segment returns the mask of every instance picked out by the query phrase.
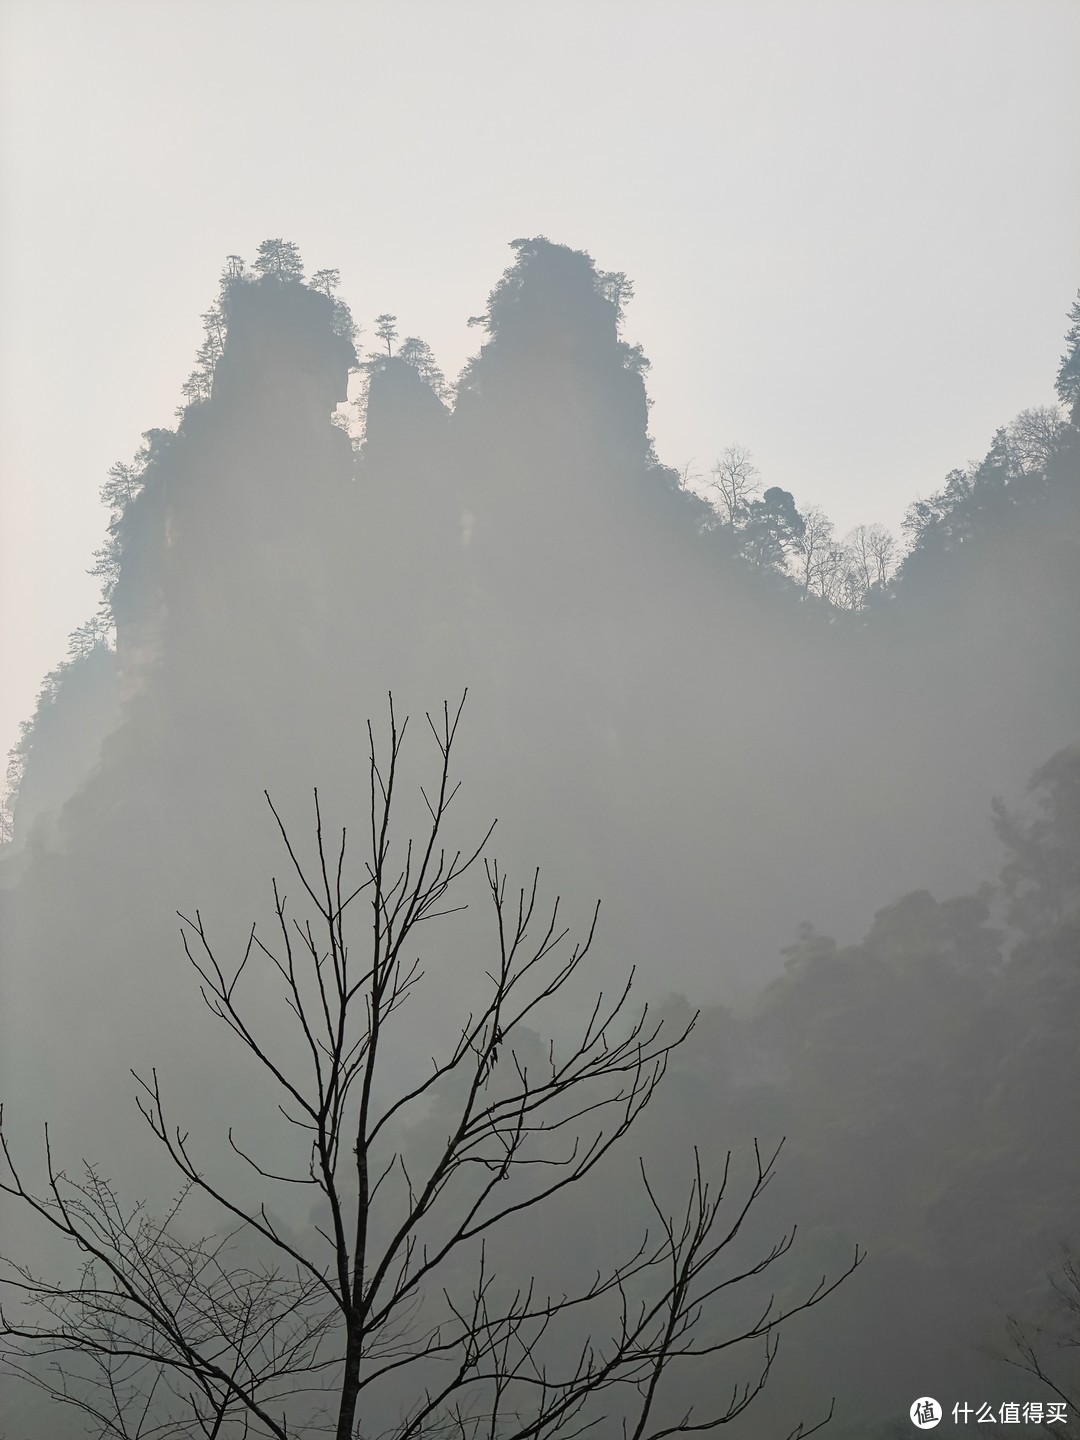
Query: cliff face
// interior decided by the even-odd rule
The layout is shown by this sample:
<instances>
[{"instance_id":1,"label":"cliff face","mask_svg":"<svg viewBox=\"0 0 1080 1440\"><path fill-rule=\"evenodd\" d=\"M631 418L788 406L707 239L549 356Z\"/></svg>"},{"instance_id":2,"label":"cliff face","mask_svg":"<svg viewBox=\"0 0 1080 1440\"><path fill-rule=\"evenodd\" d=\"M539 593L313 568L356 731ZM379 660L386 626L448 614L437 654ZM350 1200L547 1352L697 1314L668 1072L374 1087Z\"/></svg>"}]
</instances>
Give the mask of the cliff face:
<instances>
[{"instance_id":1,"label":"cliff face","mask_svg":"<svg viewBox=\"0 0 1080 1440\"><path fill-rule=\"evenodd\" d=\"M6 1045L7 1091L23 1119L47 1113L107 1165L131 1144L130 1064L163 1062L204 1115L216 1104L212 1090L201 1090L190 1036L198 1026L197 998L176 939L176 909L203 904L226 929L264 900L264 884L278 863L262 789L302 807L313 783L332 781L345 733L353 768L359 771L363 715L343 714L344 647L355 640L356 616L346 606L359 532L351 442L330 420L345 391L356 353L336 329L333 302L296 282L268 279L235 282L227 293L228 333L209 395L188 407L176 432L152 432L142 457L139 480L115 526L120 562L111 596L117 652L100 649L119 697L88 754L50 763L52 822L8 858L3 921L6 954L19 962L5 977L5 1022L28 1042ZM61 693L56 711L65 731L89 735L84 706ZM43 789L31 774L25 803L35 807Z\"/></svg>"},{"instance_id":2,"label":"cliff face","mask_svg":"<svg viewBox=\"0 0 1080 1440\"><path fill-rule=\"evenodd\" d=\"M187 408L177 432L150 435L141 486L119 520L120 568L113 595L120 713L99 772L72 803L65 843L85 847L106 824L121 869L130 827L142 830L137 865L150 853L204 855L208 819L228 831L261 788L355 781L362 770L362 725L392 689L413 712L472 687L478 752L472 771L477 813L503 812L524 864L568 853L582 890L611 897L621 945L679 954L673 984L751 969L780 948L807 915L833 928L865 921L883 895L920 885L973 883L992 850L985 807L1070 738L1077 679L1056 658L1073 643L1074 448L1052 507L1024 514L959 557L928 610L901 598L858 625L830 627L811 607L764 586L700 531L709 513L651 453L643 359L619 337L621 277L600 275L587 256L543 240L515 242L516 260L490 295L481 351L465 370L452 411L436 391L420 341L370 363L366 440L358 458L331 419L356 359L335 301L288 276L230 277L220 311L225 336L203 398ZM633 876L653 874L654 902L646 906Z\"/></svg>"},{"instance_id":3,"label":"cliff face","mask_svg":"<svg viewBox=\"0 0 1080 1440\"><path fill-rule=\"evenodd\" d=\"M331 301L299 284L266 279L256 284L234 284L227 296L228 337L215 373L211 400L188 410L181 425L165 484L166 573L165 592L169 646L188 647L191 664L198 649L209 657L223 644L242 652L291 618L320 628L328 625L334 590L331 553L349 497L351 458L347 438L329 422L335 406L346 397L349 366L356 363L352 346L333 332ZM258 666L244 667L253 679Z\"/></svg>"},{"instance_id":4,"label":"cliff face","mask_svg":"<svg viewBox=\"0 0 1080 1440\"><path fill-rule=\"evenodd\" d=\"M636 509L631 488L648 468L647 404L641 375L626 365L626 347L618 341L616 305L599 294L595 269L584 255L541 241L518 244L519 260L491 295L487 318L488 338L463 378L453 419L462 489L474 523L470 542L475 565L513 600L516 591L526 609L541 600L550 613L587 613L626 603L620 578L640 571L640 537L631 535Z\"/></svg>"},{"instance_id":5,"label":"cliff face","mask_svg":"<svg viewBox=\"0 0 1080 1440\"><path fill-rule=\"evenodd\" d=\"M106 645L98 644L52 673L42 690L32 724L32 743L27 746L13 812L14 832L21 838L35 837L35 844L50 847L60 844L59 819L66 801L80 790L98 762L103 741L115 729L118 719L117 657Z\"/></svg>"},{"instance_id":6,"label":"cliff face","mask_svg":"<svg viewBox=\"0 0 1080 1440\"><path fill-rule=\"evenodd\" d=\"M734 1142L779 1124L781 1071L795 1076L787 1110L805 1130L801 1197L821 1227L856 1218L867 1193L898 1233L924 1180L916 1147L901 1184L861 1163L878 1122L862 1108L860 1084L875 1073L891 1116L898 1073L935 1125L944 1111L928 1076L950 1042L939 1012L949 972L933 929L952 925L980 947L969 967L995 974L998 938L981 901L940 906L926 893L881 911L905 891L966 892L996 869L989 797L1014 797L1032 769L1074 738L1080 699L1077 641L1080 448L1072 432L1043 480L1023 491L995 481L966 535L860 617L842 623L744 566L734 547L700 532L710 513L651 452L643 359L619 337L620 278L598 274L588 257L538 239L517 244L517 260L490 296L485 341L450 406L420 342L370 363L365 442L357 454L331 419L356 360L335 301L286 276L231 277L220 314L227 330L207 383L174 432L149 432L138 481L116 522L115 656L99 645L64 671L36 730L16 817L32 838L5 868L5 1047L13 1132L54 1115L59 1136L142 1187L144 1162L132 1145L128 1065L169 1075L178 1117L221 1118L271 1142L276 1133L233 1054L216 1055L176 934L175 911L200 909L215 939L238 964L254 915L266 917L269 877L289 874L262 792L269 789L302 853L313 848L310 788L318 784L328 831L350 825L362 865L369 791L366 720L382 733L387 691L412 719L398 844L423 808L414 783L426 777L423 713L468 690L450 844L465 847L500 817L492 849L516 884L540 864L572 923L605 900L589 987L613 983L636 964L645 994L685 990L696 1006L760 984L804 919L843 938L881 912L862 952L805 930L741 1060L689 1077L656 1128L678 1134L689 1104L697 1134L712 1134L721 1088ZM469 996L460 977L492 941L481 905L426 953L428 1006L409 1011L409 1045L427 1056ZM902 1028L887 972L869 1032L863 994L896 930L909 948ZM840 1111L849 1115L850 1204L837 1204L828 1148ZM798 976L817 967L821 977L810 1026ZM951 1015L968 1015L966 970Z\"/></svg>"},{"instance_id":7,"label":"cliff face","mask_svg":"<svg viewBox=\"0 0 1080 1440\"><path fill-rule=\"evenodd\" d=\"M336 638L347 546L340 542L352 527L352 461L348 439L329 419L345 392L355 351L332 328L332 302L299 284L269 279L232 285L227 297L228 337L216 367L211 397L188 408L177 433L153 452L142 491L125 513L122 558L116 593L117 649L127 693L140 701L138 726L153 712L163 753L211 754L232 743L248 758L265 743L270 766L279 722L283 747L296 742L298 718L288 699L293 689L306 690L324 676Z\"/></svg>"}]
</instances>

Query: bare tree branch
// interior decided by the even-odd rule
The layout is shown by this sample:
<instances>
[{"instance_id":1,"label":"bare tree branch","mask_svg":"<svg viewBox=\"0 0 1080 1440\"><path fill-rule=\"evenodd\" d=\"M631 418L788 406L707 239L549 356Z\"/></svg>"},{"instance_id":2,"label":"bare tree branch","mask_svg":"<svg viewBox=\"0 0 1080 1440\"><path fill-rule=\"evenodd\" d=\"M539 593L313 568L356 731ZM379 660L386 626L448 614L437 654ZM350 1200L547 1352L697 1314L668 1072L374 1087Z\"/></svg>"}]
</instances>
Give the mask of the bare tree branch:
<instances>
[{"instance_id":1,"label":"bare tree branch","mask_svg":"<svg viewBox=\"0 0 1080 1440\"><path fill-rule=\"evenodd\" d=\"M367 856L353 876L346 829L331 843L317 790L314 799L314 862L305 862L268 794L267 801L309 915L294 915L279 881L272 882L273 924L265 938L253 924L238 961L222 960L200 912L181 917L183 945L208 1010L259 1064L289 1134L304 1134L304 1163L267 1162L227 1129L227 1143L265 1190L311 1186L319 1206L302 1237L204 1171L185 1131L169 1120L158 1072L137 1076L137 1107L182 1179L177 1201L157 1220L141 1205L124 1209L109 1183L89 1164L77 1182L55 1167L46 1130L47 1195L26 1188L1 1133L7 1177L0 1185L84 1257L79 1283L53 1283L8 1260L3 1285L21 1315L0 1313L6 1364L119 1440L185 1435L290 1437L313 1425L346 1440L375 1431L404 1440L441 1436L517 1440L584 1435L619 1424L627 1440L712 1430L742 1414L768 1381L783 1323L822 1302L863 1258L786 1308L770 1296L752 1321L723 1335L701 1329L702 1316L731 1288L755 1282L788 1253L796 1232L786 1232L750 1264L732 1259L750 1212L773 1177L779 1152L754 1152L755 1173L741 1203L727 1200L730 1156L718 1187L707 1182L697 1153L686 1203L670 1213L641 1163L642 1203L653 1219L629 1254L560 1293L546 1293L536 1277L514 1285L489 1248L511 1224L587 1178L626 1136L657 1090L672 1051L689 1037L695 1020L673 1030L633 1004L633 974L610 994L598 992L573 1031L537 1050L546 1008L582 973L595 937L599 908L576 945L561 922L559 901L541 905L538 873L515 893L495 860L482 859L492 926L484 995L417 1079L388 1090L388 1034L425 976L418 950L432 920L462 910L458 884L480 861L492 831L462 850L445 843L446 816L458 790L449 768L463 705L427 719L438 757L434 783L420 791L428 822L419 838L396 837L406 723L390 704L388 742L381 750L369 724ZM762 1346L761 1366L718 1410L672 1409L668 1375L683 1364L755 1341ZM186 1202L198 1194L226 1218L220 1233L191 1240L180 1231ZM294 1032L291 1045L249 1003L276 984ZM440 1140L417 1149L414 1118L433 1105L444 1120Z\"/></svg>"}]
</instances>

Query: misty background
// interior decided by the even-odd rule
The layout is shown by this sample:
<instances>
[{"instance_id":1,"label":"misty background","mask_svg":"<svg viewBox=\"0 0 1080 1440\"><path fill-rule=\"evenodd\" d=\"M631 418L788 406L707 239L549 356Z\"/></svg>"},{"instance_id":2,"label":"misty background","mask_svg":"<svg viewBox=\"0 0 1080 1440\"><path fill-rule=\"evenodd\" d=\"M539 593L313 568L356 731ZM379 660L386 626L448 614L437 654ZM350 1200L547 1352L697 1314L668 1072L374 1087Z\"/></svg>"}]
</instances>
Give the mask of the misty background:
<instances>
[{"instance_id":1,"label":"misty background","mask_svg":"<svg viewBox=\"0 0 1080 1440\"><path fill-rule=\"evenodd\" d=\"M1072 3L756 4L456 4L65 4L4 2L0 142L3 172L2 505L8 531L23 537L2 566L5 669L0 738L8 749L68 634L94 605L95 583L83 574L102 529L97 484L149 426L169 424L222 257L280 233L299 242L311 266L338 266L360 323L387 309L428 342L451 378L475 347L466 323L502 267L508 239L540 233L586 250L637 283L628 329L652 360L650 425L665 463L706 472L725 444L748 445L767 479L831 514L840 532L879 521L896 530L909 501L984 452L995 427L1022 409L1052 400L1048 368L1076 282L1078 104L1073 80L1080 19Z\"/></svg>"},{"instance_id":2,"label":"misty background","mask_svg":"<svg viewBox=\"0 0 1080 1440\"><path fill-rule=\"evenodd\" d=\"M387 691L411 717L405 821L423 818L424 715L467 689L454 820L463 845L499 818L491 850L519 882L537 866L577 932L603 901L586 991L637 970L639 994L675 1020L703 1013L633 1144L675 1176L698 1144L707 1164L788 1137L759 1231L798 1221L802 1240L788 1294L863 1243L871 1259L793 1334L750 1426L789 1426L837 1401L836 1433L890 1436L915 1397L1033 1399L998 1358L1008 1312L1041 1316L1058 1247L1076 1239L1080 860L1080 566L1080 313L1076 309L1076 10L1067 6L531 7L7 7L5 170L18 203L5 218L7 533L4 614L13 769L2 851L4 1130L31 1156L42 1126L140 1195L163 1185L131 1111L129 1067L156 1065L212 1157L233 1121L273 1145L274 1112L238 1059L208 1040L174 914L199 908L225 949L240 947L283 859L262 791L310 846L312 785L359 838L366 814L366 719L385 727ZM432 933L424 1001L408 1012L397 1078L426 1057L480 982L489 935L480 894ZM525 1258L588 1268L601 1215L630 1234L623 1169L554 1215ZM55 1432L29 1402L16 1415L30 1440Z\"/></svg>"}]
</instances>

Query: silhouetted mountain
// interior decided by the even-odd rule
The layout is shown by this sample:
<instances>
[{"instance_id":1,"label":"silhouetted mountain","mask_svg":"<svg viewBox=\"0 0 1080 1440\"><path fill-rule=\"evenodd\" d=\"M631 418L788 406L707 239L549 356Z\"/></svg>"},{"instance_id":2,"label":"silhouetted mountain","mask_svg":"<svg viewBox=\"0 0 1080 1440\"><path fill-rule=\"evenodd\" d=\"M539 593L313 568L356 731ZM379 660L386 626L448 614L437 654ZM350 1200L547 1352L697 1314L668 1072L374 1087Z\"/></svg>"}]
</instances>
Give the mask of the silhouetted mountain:
<instances>
[{"instance_id":1,"label":"silhouetted mountain","mask_svg":"<svg viewBox=\"0 0 1080 1440\"><path fill-rule=\"evenodd\" d=\"M238 1066L224 1096L199 1059L199 1007L175 939L174 911L197 907L240 949L281 857L262 790L267 787L306 844L311 786L318 785L333 827L367 823L366 719L384 717L387 691L415 718L469 687L457 816L463 846L499 815L493 850L519 880L538 862L575 916L603 896L597 985L636 965L649 993L708 1010L642 1131L654 1153L699 1143L709 1154L788 1133L787 1212L807 1226L818 1258L856 1236L875 1257L796 1348L789 1386L845 1396L844 1424L872 1427L916 1395L990 1384L990 1361L972 1358L1003 1306L1021 1303L1080 1199L1075 1151L1077 968L1075 745L1080 704L1080 435L1064 420L1000 432L985 461L912 509L912 546L897 575L864 583L853 608L799 583L789 559L816 519L776 486L724 517L657 459L648 433L647 360L622 337L626 277L598 271L589 256L540 238L521 240L480 321L485 338L451 396L428 348L412 336L394 352L393 316L378 317L386 352L368 358L363 443L334 422L357 362L351 318L326 270L306 285L296 247L267 240L252 275L231 256L176 431L151 431L134 465L110 472L110 542L99 555L115 653L96 630L50 680L20 748L14 839L3 855L9 1125L32 1132L43 1112L105 1161L128 1149L127 1065L169 1069L188 1114L226 1108L272 1133ZM439 950L433 992L467 1005L457 966L483 939L462 928ZM1033 769L1051 823L1010 817ZM998 829L1011 854L998 887L979 888L999 863L987 803L999 792ZM437 1004L414 1020L418 1051L446 1020Z\"/></svg>"}]
</instances>

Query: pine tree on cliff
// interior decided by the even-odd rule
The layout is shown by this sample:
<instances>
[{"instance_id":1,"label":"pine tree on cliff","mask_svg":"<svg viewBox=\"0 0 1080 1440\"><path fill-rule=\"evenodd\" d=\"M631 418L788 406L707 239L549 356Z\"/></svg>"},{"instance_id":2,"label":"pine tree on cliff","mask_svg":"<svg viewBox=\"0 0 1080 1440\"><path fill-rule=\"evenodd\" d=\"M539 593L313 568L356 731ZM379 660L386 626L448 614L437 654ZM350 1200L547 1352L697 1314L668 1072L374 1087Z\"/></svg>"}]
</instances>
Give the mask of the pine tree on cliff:
<instances>
[{"instance_id":1,"label":"pine tree on cliff","mask_svg":"<svg viewBox=\"0 0 1080 1440\"><path fill-rule=\"evenodd\" d=\"M1068 317L1071 323L1065 337L1067 348L1061 359L1056 381L1057 394L1063 403L1072 409L1072 423L1080 429L1080 342L1080 290L1071 306Z\"/></svg>"}]
</instances>

